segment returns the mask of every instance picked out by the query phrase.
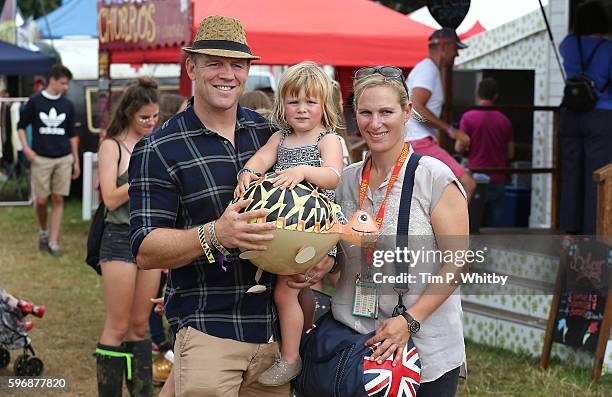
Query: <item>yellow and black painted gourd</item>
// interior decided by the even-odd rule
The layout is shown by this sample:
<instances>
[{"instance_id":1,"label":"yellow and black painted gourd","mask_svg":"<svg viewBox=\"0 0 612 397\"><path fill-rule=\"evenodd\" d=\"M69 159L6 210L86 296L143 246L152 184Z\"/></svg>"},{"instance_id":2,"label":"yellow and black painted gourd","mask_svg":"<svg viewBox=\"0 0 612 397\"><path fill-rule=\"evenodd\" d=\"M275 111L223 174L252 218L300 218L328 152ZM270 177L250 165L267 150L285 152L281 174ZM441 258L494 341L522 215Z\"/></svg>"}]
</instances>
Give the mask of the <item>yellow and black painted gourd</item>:
<instances>
[{"instance_id":1,"label":"yellow and black painted gourd","mask_svg":"<svg viewBox=\"0 0 612 397\"><path fill-rule=\"evenodd\" d=\"M340 239L359 245L366 240L371 242L378 234L378 229L371 215L364 211L356 211L346 225L342 225L338 218L342 216L338 205L332 202L322 191L312 184L304 181L298 184L292 189L284 189L273 185L272 181L277 174L269 173L252 182L242 196L234 200L234 202L245 199L252 200L243 211L255 210L264 208L271 210L267 217L253 219L253 223L275 222L274 240L268 242L266 251L246 251L241 254L241 258L250 260L253 264L262 270L281 275L287 275L303 273L321 260L337 243Z\"/></svg>"}]
</instances>

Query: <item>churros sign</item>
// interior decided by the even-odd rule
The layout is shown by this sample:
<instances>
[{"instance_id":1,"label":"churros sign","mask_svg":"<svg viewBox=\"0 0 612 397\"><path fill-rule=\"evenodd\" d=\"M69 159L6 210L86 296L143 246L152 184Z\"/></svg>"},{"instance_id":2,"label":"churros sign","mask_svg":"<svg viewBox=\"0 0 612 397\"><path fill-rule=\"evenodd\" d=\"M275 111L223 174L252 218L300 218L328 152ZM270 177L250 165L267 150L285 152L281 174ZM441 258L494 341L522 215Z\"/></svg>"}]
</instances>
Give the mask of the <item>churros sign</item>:
<instances>
[{"instance_id":1,"label":"churros sign","mask_svg":"<svg viewBox=\"0 0 612 397\"><path fill-rule=\"evenodd\" d=\"M147 0L135 3L136 2L107 1L98 1L98 14L97 23L100 45L101 49L127 49L131 48L165 46L181 45L190 41L191 37L191 12L187 2L183 0Z\"/></svg>"}]
</instances>

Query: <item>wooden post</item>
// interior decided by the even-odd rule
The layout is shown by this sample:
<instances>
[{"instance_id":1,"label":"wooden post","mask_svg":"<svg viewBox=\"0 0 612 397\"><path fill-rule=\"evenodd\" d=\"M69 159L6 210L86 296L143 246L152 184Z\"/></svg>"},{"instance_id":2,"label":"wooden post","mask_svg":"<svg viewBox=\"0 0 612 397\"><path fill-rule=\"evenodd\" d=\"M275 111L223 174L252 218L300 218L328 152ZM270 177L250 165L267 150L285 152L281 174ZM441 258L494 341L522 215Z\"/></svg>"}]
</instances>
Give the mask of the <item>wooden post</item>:
<instances>
[{"instance_id":1,"label":"wooden post","mask_svg":"<svg viewBox=\"0 0 612 397\"><path fill-rule=\"evenodd\" d=\"M593 174L593 181L598 184L597 188L598 192L597 201L597 235L607 239L610 244L609 240L612 236L612 163L597 170Z\"/></svg>"},{"instance_id":2,"label":"wooden post","mask_svg":"<svg viewBox=\"0 0 612 397\"><path fill-rule=\"evenodd\" d=\"M559 198L560 171L561 172L558 160L558 152L559 154L558 141L559 115L559 109L552 111L553 117L552 151L552 162L551 166L553 170L552 172L551 191L551 230L556 231L558 227L558 212L560 196Z\"/></svg>"},{"instance_id":3,"label":"wooden post","mask_svg":"<svg viewBox=\"0 0 612 397\"><path fill-rule=\"evenodd\" d=\"M597 221L596 232L598 239L607 244L612 244L612 163L597 170L593 174L593 181L598 184L597 207ZM595 383L600 379L603 362L605 357L606 349L612 323L612 289L609 285L605 309L604 317L601 324L600 333L595 354L594 365L592 375L592 379Z\"/></svg>"},{"instance_id":4,"label":"wooden post","mask_svg":"<svg viewBox=\"0 0 612 397\"><path fill-rule=\"evenodd\" d=\"M453 96L453 65L449 65L447 66L442 66L441 70L441 75L444 92L444 103L441 115L441 119L449 124L452 124L452 112L453 108L452 104ZM448 135L447 131L439 131L438 136L438 140L439 146L451 153L454 151L454 147L453 140Z\"/></svg>"},{"instance_id":5,"label":"wooden post","mask_svg":"<svg viewBox=\"0 0 612 397\"><path fill-rule=\"evenodd\" d=\"M549 365L553 339L554 330L558 308L562 289L562 283L566 276L567 256L568 252L567 247L564 247L561 252L559 267L549 314L549 318L548 320L540 363L541 368L547 369Z\"/></svg>"},{"instance_id":6,"label":"wooden post","mask_svg":"<svg viewBox=\"0 0 612 397\"><path fill-rule=\"evenodd\" d=\"M605 306L604 316L601 323L599 336L595 353L593 369L592 375L592 379L594 382L598 382L600 378L608 340L610 335L610 327L612 324L612 289L608 288Z\"/></svg>"}]
</instances>

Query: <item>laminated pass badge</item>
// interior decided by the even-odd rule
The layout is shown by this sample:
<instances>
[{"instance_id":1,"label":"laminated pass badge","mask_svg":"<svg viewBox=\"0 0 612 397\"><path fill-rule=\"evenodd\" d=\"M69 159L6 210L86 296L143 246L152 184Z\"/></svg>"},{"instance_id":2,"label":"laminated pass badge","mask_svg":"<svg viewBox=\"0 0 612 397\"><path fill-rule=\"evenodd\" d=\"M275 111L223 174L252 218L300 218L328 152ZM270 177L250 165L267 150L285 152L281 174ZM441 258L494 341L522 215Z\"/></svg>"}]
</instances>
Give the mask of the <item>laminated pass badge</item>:
<instances>
[{"instance_id":1,"label":"laminated pass badge","mask_svg":"<svg viewBox=\"0 0 612 397\"><path fill-rule=\"evenodd\" d=\"M360 275L357 275L355 283L355 288L353 308L353 315L358 316L376 319L378 316L378 306L379 296L378 285L372 281L362 280Z\"/></svg>"},{"instance_id":2,"label":"laminated pass badge","mask_svg":"<svg viewBox=\"0 0 612 397\"><path fill-rule=\"evenodd\" d=\"M377 319L378 315L379 290L377 284L373 282L371 277L367 277L362 280L360 274L357 274L355 285L355 290L353 308L353 315ZM380 206L376 219L376 223L380 231L384 218L387 199L405 161L410 153L410 147L408 143L404 143L402 150L397 160L391 176L389 180L384 198ZM367 193L371 168L371 158L369 158L365 165L360 186L360 209L362 209ZM367 273L371 276L371 270L369 269L372 264L373 250L373 246L366 247L365 258L368 269Z\"/></svg>"}]
</instances>

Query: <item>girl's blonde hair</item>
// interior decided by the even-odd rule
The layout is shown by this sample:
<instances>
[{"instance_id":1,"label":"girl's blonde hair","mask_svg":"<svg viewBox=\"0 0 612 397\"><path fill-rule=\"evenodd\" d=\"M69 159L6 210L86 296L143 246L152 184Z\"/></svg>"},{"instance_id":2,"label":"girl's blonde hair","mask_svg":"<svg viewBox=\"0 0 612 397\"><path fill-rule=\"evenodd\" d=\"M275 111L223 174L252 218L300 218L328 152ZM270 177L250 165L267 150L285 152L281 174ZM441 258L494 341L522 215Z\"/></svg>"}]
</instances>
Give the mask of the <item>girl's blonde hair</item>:
<instances>
[{"instance_id":1,"label":"girl's blonde hair","mask_svg":"<svg viewBox=\"0 0 612 397\"><path fill-rule=\"evenodd\" d=\"M354 95L353 106L356 114L358 107L358 103L361 96L367 89L380 86L389 87L398 94L400 107L404 111L406 111L409 103L409 96L403 84L399 79L386 77L380 74L376 73L354 81L353 85Z\"/></svg>"},{"instance_id":2,"label":"girl's blonde hair","mask_svg":"<svg viewBox=\"0 0 612 397\"><path fill-rule=\"evenodd\" d=\"M287 96L297 97L303 91L307 97L317 98L321 104L322 112L321 124L327 130L335 130L339 128L341 124L339 116L335 110L333 99L331 80L321 68L315 63L306 61L295 65L286 70L281 77L278 89L276 93L271 117L271 121L279 127L283 129L292 129L285 117L285 112L284 101Z\"/></svg>"}]
</instances>

